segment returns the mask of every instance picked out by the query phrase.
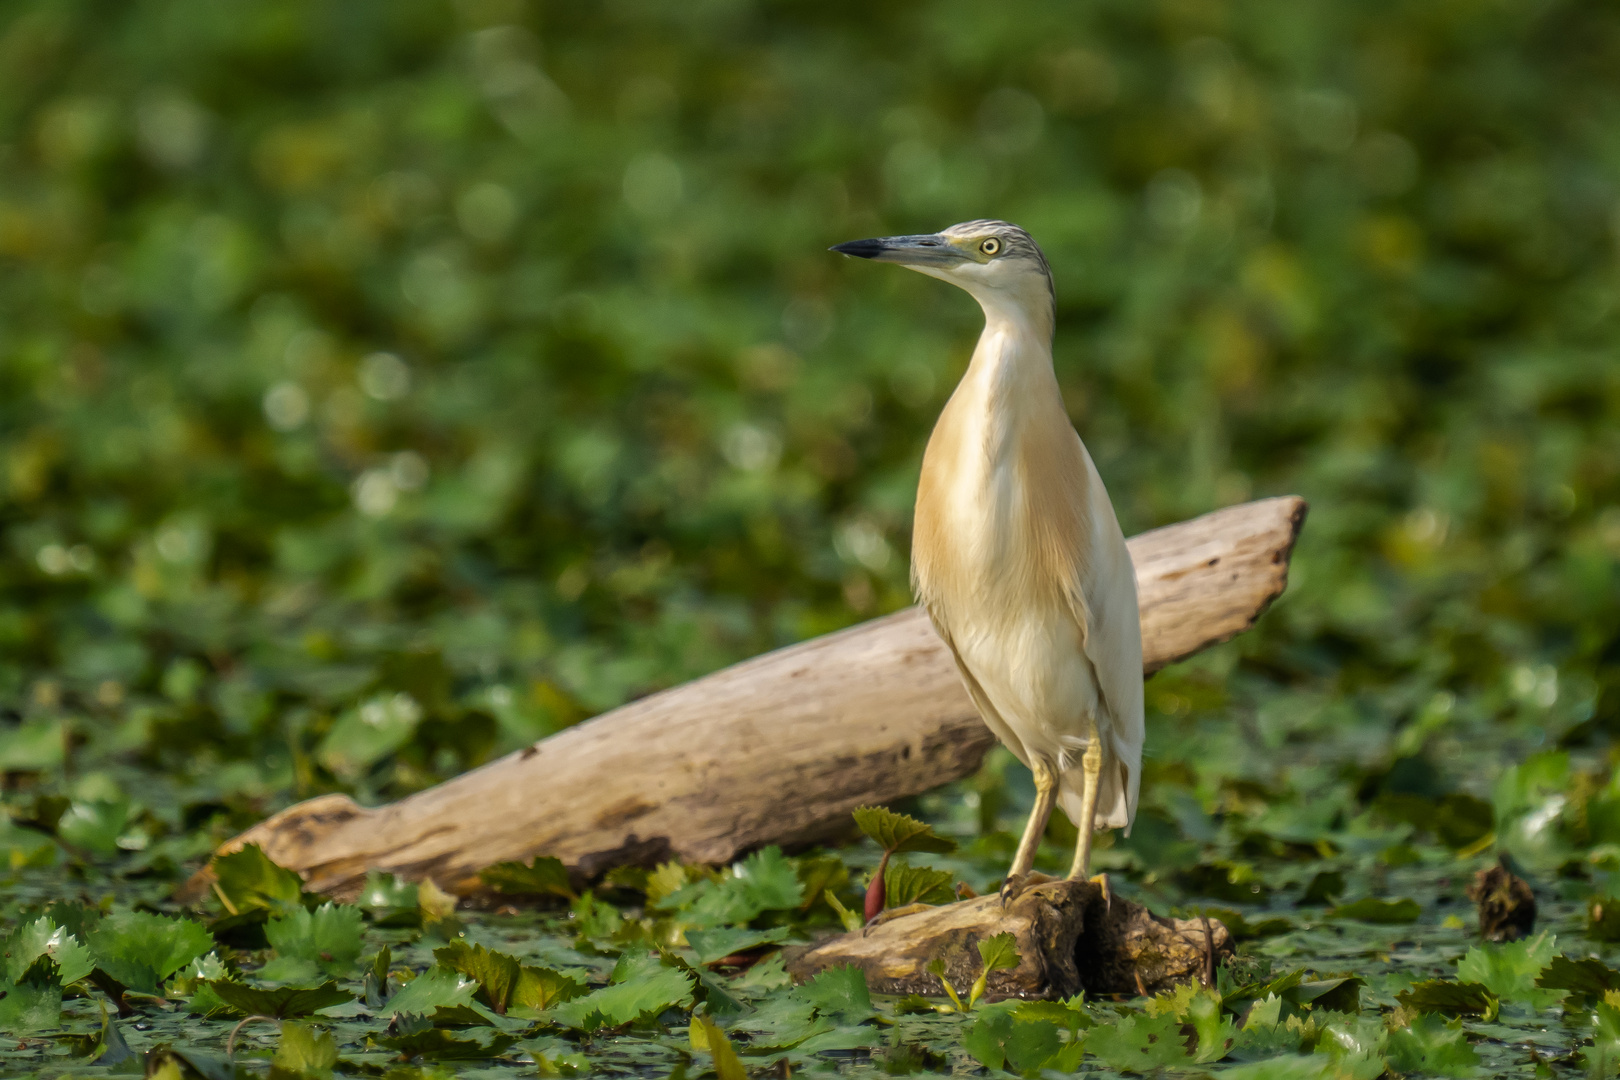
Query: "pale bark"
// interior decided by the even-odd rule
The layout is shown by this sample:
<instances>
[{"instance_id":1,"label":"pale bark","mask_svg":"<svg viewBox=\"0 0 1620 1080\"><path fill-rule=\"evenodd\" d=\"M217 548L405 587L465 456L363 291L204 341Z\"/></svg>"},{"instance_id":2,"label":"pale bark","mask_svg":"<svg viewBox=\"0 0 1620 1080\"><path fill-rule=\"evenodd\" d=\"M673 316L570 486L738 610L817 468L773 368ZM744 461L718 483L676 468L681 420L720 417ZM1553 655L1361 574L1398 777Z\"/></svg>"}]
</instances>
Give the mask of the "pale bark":
<instances>
[{"instance_id":1,"label":"pale bark","mask_svg":"<svg viewBox=\"0 0 1620 1080\"><path fill-rule=\"evenodd\" d=\"M1105 904L1100 886L1087 881L1059 881L1030 887L1005 906L995 894L909 913L862 930L825 939L806 949L789 949L786 967L797 982L830 968L847 964L860 968L873 992L941 997L941 979L927 970L936 959L944 965L944 977L964 1000L983 967L978 943L1005 931L1014 934L1020 961L1016 968L992 971L987 978L987 998L1066 998L1083 991L1091 996L1153 994L1186 980L1210 981L1220 960L1234 951L1228 928L1215 919L1165 919L1117 895Z\"/></svg>"},{"instance_id":2,"label":"pale bark","mask_svg":"<svg viewBox=\"0 0 1620 1080\"><path fill-rule=\"evenodd\" d=\"M766 844L802 845L846 828L852 808L912 796L973 772L993 742L961 685L951 657L920 609L911 609L773 652L608 712L468 773L389 805L364 809L344 795L324 795L284 810L223 845L220 852L257 842L275 862L301 872L311 890L351 897L370 869L391 872L464 893L477 889L480 868L541 854L558 856L583 880L621 863L649 863L672 858L694 863L723 863ZM1289 555L1306 511L1302 498L1280 497L1236 506L1137 536L1128 542L1138 577L1146 674L1249 628L1286 585ZM200 874L182 892L196 897L208 883Z\"/></svg>"}]
</instances>

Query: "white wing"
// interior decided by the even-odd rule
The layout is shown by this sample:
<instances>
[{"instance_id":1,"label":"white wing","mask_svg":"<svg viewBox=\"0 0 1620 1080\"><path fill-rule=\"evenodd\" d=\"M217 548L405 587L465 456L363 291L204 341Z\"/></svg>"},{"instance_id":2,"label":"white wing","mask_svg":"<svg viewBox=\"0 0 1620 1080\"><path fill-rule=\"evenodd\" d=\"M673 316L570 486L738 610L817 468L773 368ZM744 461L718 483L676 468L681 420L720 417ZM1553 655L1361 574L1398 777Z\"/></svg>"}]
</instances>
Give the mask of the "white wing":
<instances>
[{"instance_id":1,"label":"white wing","mask_svg":"<svg viewBox=\"0 0 1620 1080\"><path fill-rule=\"evenodd\" d=\"M1106 750L1097 811L1097 826L1130 828L1137 809L1145 732L1140 614L1134 569L1125 540L1100 476L1082 443L1080 448L1087 472L1087 523L1092 533L1074 563L1068 596L1076 619L1082 630L1082 644L1102 700L1098 722ZM1072 820L1080 820L1079 771L1076 767L1073 781L1063 783L1059 801Z\"/></svg>"}]
</instances>

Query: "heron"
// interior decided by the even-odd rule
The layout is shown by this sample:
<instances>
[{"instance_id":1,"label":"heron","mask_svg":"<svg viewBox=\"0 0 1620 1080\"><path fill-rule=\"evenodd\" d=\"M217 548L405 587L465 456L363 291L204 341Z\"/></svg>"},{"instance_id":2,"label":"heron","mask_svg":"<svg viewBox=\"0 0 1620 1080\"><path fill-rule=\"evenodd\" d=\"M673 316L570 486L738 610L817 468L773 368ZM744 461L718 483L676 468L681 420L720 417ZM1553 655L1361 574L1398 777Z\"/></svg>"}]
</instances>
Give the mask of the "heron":
<instances>
[{"instance_id":1,"label":"heron","mask_svg":"<svg viewBox=\"0 0 1620 1080\"><path fill-rule=\"evenodd\" d=\"M1066 412L1052 363L1055 297L1048 260L1027 231L1006 221L974 219L936 233L855 240L830 248L841 254L903 266L961 287L979 303L986 321L967 369L939 416L924 453L915 506L911 570L913 590L951 654L981 719L1033 774L1036 800L1000 893L1004 904L1039 878L1032 873L1035 854L1055 804L1061 807L1080 833L1068 880L1089 879L1094 832L1131 826L1137 808L1145 733L1140 619L1133 563L1103 481ZM1108 897L1106 876L1095 879Z\"/></svg>"}]
</instances>

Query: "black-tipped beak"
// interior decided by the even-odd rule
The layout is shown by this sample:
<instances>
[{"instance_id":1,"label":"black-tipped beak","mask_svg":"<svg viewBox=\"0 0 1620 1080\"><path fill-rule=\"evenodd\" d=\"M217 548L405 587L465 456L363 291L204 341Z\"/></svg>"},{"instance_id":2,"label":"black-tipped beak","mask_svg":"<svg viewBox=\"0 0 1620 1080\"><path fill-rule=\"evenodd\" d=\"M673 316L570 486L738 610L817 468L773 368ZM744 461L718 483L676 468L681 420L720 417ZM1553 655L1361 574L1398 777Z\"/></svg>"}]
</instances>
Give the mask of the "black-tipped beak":
<instances>
[{"instance_id":1,"label":"black-tipped beak","mask_svg":"<svg viewBox=\"0 0 1620 1080\"><path fill-rule=\"evenodd\" d=\"M877 238L850 241L832 246L828 250L856 257L869 259L876 258L884 249L885 240Z\"/></svg>"},{"instance_id":2,"label":"black-tipped beak","mask_svg":"<svg viewBox=\"0 0 1620 1080\"><path fill-rule=\"evenodd\" d=\"M829 250L855 257L914 266L946 266L960 263L965 258L946 238L938 234L927 234L864 239L851 241L833 246Z\"/></svg>"}]
</instances>

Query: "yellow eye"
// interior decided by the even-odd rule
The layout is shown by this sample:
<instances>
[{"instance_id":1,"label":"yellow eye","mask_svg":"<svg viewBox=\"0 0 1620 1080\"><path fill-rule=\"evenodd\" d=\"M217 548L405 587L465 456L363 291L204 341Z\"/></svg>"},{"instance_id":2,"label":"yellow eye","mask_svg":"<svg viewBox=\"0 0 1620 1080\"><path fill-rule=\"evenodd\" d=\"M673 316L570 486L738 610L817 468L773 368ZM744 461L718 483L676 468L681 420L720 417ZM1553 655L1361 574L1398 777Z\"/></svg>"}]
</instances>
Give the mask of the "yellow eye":
<instances>
[{"instance_id":1,"label":"yellow eye","mask_svg":"<svg viewBox=\"0 0 1620 1080\"><path fill-rule=\"evenodd\" d=\"M979 246L982 253L988 256L995 256L1001 249L1001 241L997 238L991 237L984 240Z\"/></svg>"}]
</instances>

